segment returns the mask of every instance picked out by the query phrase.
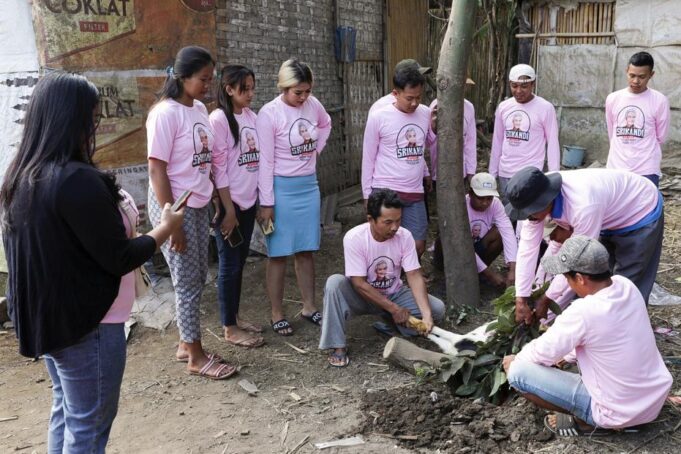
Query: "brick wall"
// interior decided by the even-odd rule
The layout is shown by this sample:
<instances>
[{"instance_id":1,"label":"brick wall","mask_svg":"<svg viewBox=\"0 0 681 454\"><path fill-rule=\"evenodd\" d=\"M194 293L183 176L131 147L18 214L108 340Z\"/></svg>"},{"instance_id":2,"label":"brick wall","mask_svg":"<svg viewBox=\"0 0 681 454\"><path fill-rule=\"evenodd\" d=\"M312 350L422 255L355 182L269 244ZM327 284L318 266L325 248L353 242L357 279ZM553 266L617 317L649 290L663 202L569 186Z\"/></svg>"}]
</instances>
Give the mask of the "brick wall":
<instances>
[{"instance_id":1,"label":"brick wall","mask_svg":"<svg viewBox=\"0 0 681 454\"><path fill-rule=\"evenodd\" d=\"M283 61L294 57L309 64L315 76L313 93L331 113L334 124L332 135L319 163L318 172L322 194L329 194L349 186L359 183L358 172L348 173L338 172L338 166L350 168L350 161L358 161L358 150L348 154L346 144L348 132L344 118L345 112L342 108L347 101L343 96L344 90L341 65L336 62L334 55L334 35L336 26L351 26L357 29L357 59L382 60L383 50L383 0L218 0L216 16L218 58L218 68L227 63L238 63L251 67L256 75L256 96L252 106L257 110L278 95L276 85L278 69ZM366 118L366 112L357 112L356 106L352 116ZM336 1L338 2L338 17L335 19Z\"/></svg>"}]
</instances>

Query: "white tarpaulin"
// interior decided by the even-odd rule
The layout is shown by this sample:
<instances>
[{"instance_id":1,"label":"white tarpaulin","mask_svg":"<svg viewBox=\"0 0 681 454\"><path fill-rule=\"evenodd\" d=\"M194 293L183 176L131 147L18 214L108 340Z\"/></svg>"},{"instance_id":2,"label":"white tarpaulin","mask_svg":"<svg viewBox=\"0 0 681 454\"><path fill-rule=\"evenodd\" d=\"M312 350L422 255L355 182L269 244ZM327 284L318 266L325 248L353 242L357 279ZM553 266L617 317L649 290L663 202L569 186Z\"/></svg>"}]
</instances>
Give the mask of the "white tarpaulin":
<instances>
[{"instance_id":1,"label":"white tarpaulin","mask_svg":"<svg viewBox=\"0 0 681 454\"><path fill-rule=\"evenodd\" d=\"M677 0L617 0L614 28L616 33L618 47L652 47L681 45L681 2Z\"/></svg>"},{"instance_id":2,"label":"white tarpaulin","mask_svg":"<svg viewBox=\"0 0 681 454\"><path fill-rule=\"evenodd\" d=\"M30 72L38 71L39 67L35 36L33 30L30 1L26 0L0 0L0 73Z\"/></svg>"}]
</instances>

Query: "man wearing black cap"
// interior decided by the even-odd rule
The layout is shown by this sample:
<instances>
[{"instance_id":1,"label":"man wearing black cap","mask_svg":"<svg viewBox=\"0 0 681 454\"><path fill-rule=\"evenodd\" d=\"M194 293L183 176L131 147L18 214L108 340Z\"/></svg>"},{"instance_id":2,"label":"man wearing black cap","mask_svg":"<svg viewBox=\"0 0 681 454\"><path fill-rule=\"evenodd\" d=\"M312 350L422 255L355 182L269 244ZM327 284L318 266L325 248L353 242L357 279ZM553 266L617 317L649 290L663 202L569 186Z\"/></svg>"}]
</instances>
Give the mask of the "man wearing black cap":
<instances>
[{"instance_id":1,"label":"man wearing black cap","mask_svg":"<svg viewBox=\"0 0 681 454\"><path fill-rule=\"evenodd\" d=\"M516 266L516 321L530 323L535 315L540 318L545 318L549 302L567 298L570 288L563 276L556 276L544 296L537 304L534 314L528 305L541 241L543 234L544 220L548 218L564 228L573 230L574 235L582 235L601 240L610 253L610 265L613 273L627 277L638 287L647 303L655 278L661 253L664 220L663 213L663 199L654 184L645 178L626 171L606 169L585 169L544 173L533 167L525 167L510 179L508 186L509 203L505 207L511 220L528 220L522 224Z\"/></svg>"}]
</instances>

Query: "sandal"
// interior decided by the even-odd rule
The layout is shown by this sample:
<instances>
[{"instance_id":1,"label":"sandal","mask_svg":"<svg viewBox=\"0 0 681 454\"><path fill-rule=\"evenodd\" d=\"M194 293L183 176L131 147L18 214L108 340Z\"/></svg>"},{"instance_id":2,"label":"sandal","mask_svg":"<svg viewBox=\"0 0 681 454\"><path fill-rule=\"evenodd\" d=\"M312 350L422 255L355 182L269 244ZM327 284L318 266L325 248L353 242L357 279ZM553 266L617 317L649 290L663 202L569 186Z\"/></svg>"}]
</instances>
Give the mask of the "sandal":
<instances>
[{"instance_id":1,"label":"sandal","mask_svg":"<svg viewBox=\"0 0 681 454\"><path fill-rule=\"evenodd\" d=\"M321 327L322 323L323 316L322 315L319 311L316 311L309 315L305 315L301 313L301 317L309 322Z\"/></svg>"},{"instance_id":2,"label":"sandal","mask_svg":"<svg viewBox=\"0 0 681 454\"><path fill-rule=\"evenodd\" d=\"M350 362L350 359L347 353L347 350L339 353L334 350L329 355L327 359L329 363L332 367L342 368L348 366Z\"/></svg>"},{"instance_id":3,"label":"sandal","mask_svg":"<svg viewBox=\"0 0 681 454\"><path fill-rule=\"evenodd\" d=\"M276 322L271 322L271 326L274 331L278 334L282 336L289 336L293 335L293 331L289 332L287 330L292 328L289 322L286 319L282 319Z\"/></svg>"},{"instance_id":4,"label":"sandal","mask_svg":"<svg viewBox=\"0 0 681 454\"><path fill-rule=\"evenodd\" d=\"M193 371L189 371L189 375L195 375L200 376L214 380L222 380L230 377L236 373L237 369L234 365L217 362L215 358L211 358L198 372Z\"/></svg>"},{"instance_id":5,"label":"sandal","mask_svg":"<svg viewBox=\"0 0 681 454\"><path fill-rule=\"evenodd\" d=\"M211 360L214 359L216 362L221 363L225 363L225 360L219 355L215 353L210 353L206 355L210 361ZM187 363L189 359L189 356L185 356L179 357L176 356L176 362Z\"/></svg>"},{"instance_id":6,"label":"sandal","mask_svg":"<svg viewBox=\"0 0 681 454\"><path fill-rule=\"evenodd\" d=\"M251 348L256 348L261 346L265 344L264 338L260 336L251 336L235 341L225 338L225 341L229 344L240 347Z\"/></svg>"},{"instance_id":7,"label":"sandal","mask_svg":"<svg viewBox=\"0 0 681 454\"><path fill-rule=\"evenodd\" d=\"M588 430L580 428L573 416L562 413L555 413L556 418L555 427L552 427L549 421L550 415L546 415L544 419L544 425L549 431L561 437L594 436L604 436L613 434L612 430L596 427Z\"/></svg>"},{"instance_id":8,"label":"sandal","mask_svg":"<svg viewBox=\"0 0 681 454\"><path fill-rule=\"evenodd\" d=\"M240 319L237 319L237 327L245 331L247 331L253 333L259 334L263 332L263 330L262 326L257 325L253 323Z\"/></svg>"}]
</instances>

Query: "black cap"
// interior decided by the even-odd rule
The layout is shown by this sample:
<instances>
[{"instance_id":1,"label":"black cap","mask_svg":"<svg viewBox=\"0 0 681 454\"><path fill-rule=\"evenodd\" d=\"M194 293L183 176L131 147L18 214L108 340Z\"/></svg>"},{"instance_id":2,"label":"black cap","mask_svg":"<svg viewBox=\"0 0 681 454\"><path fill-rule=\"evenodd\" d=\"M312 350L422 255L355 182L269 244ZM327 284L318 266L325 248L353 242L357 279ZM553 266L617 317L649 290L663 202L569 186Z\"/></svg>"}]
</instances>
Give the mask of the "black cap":
<instances>
[{"instance_id":1,"label":"black cap","mask_svg":"<svg viewBox=\"0 0 681 454\"><path fill-rule=\"evenodd\" d=\"M562 178L559 172L553 172L545 174L534 167L528 166L516 173L510 180L506 189L506 196L510 202L505 207L506 214L514 221L527 219L528 216L541 211L548 207L555 197L560 193L562 182Z\"/></svg>"}]
</instances>

